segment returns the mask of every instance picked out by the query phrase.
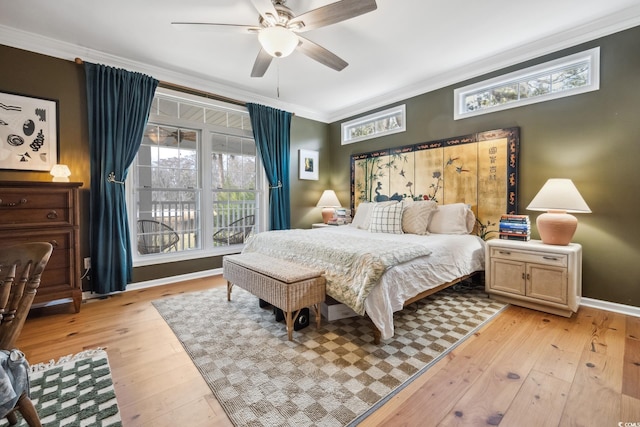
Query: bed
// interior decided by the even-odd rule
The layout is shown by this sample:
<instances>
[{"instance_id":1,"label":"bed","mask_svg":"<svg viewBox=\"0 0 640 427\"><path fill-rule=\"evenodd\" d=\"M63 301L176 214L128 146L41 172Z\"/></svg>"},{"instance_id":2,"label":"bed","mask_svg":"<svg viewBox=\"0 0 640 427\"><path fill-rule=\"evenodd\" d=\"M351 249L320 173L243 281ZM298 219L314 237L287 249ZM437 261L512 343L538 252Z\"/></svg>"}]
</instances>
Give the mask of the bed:
<instances>
[{"instance_id":1,"label":"bed","mask_svg":"<svg viewBox=\"0 0 640 427\"><path fill-rule=\"evenodd\" d=\"M327 286L326 291L329 296L347 305L359 314L369 316L375 327L374 336L375 342L393 337L393 313L400 310L408 303L440 290L484 269L484 240L471 233L475 224L475 217L469 206L462 203L438 206L435 202L392 201L381 203L362 203L351 225L325 227L307 230L287 230L258 233L246 243L243 252L257 252L324 270Z\"/></svg>"}]
</instances>

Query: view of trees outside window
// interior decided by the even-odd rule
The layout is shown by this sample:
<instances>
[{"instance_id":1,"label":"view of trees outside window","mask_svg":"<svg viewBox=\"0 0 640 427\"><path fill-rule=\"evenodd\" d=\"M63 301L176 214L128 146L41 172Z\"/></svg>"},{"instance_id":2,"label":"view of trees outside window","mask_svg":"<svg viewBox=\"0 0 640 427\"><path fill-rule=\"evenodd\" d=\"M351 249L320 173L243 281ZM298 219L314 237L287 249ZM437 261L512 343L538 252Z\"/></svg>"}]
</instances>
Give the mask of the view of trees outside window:
<instances>
[{"instance_id":1,"label":"view of trees outside window","mask_svg":"<svg viewBox=\"0 0 640 427\"><path fill-rule=\"evenodd\" d=\"M168 254L186 251L214 249L242 243L254 230L259 211L258 173L261 167L259 163L247 112L235 111L183 100L177 100L156 95L152 107L149 121L133 169L135 211L132 206L129 213L138 223L136 237L139 254ZM157 228L150 226L157 223Z\"/></svg>"},{"instance_id":2,"label":"view of trees outside window","mask_svg":"<svg viewBox=\"0 0 640 427\"><path fill-rule=\"evenodd\" d=\"M188 250L201 247L198 236L200 199L198 157L199 133L193 130L174 128L164 126L148 125L137 158L136 178L137 186L137 220L154 220L169 227L148 228L138 232L149 234L139 237L155 243L167 238L174 231L180 238L176 244L166 248L162 245L154 244L158 251L164 252Z\"/></svg>"},{"instance_id":3,"label":"view of trees outside window","mask_svg":"<svg viewBox=\"0 0 640 427\"><path fill-rule=\"evenodd\" d=\"M475 111L481 109L489 108L528 98L532 98L552 93L569 90L587 85L589 82L589 74L590 68L588 63L584 62L559 70L555 70L520 80L503 84L492 88L485 89L465 95L465 105L466 111Z\"/></svg>"},{"instance_id":4,"label":"view of trees outside window","mask_svg":"<svg viewBox=\"0 0 640 427\"><path fill-rule=\"evenodd\" d=\"M345 144L393 133L405 131L405 116L406 112L405 105L398 106L347 122L342 124L342 143Z\"/></svg>"},{"instance_id":5,"label":"view of trees outside window","mask_svg":"<svg viewBox=\"0 0 640 427\"><path fill-rule=\"evenodd\" d=\"M214 233L213 237L214 245L242 244L252 231L255 221L257 198L256 183L257 179L256 148L253 140L218 134L212 134L211 174L212 180L211 190L212 194Z\"/></svg>"},{"instance_id":6,"label":"view of trees outside window","mask_svg":"<svg viewBox=\"0 0 640 427\"><path fill-rule=\"evenodd\" d=\"M359 137L377 134L400 128L401 117L395 116L387 117L365 123L362 124L349 129L350 139L360 138Z\"/></svg>"}]
</instances>

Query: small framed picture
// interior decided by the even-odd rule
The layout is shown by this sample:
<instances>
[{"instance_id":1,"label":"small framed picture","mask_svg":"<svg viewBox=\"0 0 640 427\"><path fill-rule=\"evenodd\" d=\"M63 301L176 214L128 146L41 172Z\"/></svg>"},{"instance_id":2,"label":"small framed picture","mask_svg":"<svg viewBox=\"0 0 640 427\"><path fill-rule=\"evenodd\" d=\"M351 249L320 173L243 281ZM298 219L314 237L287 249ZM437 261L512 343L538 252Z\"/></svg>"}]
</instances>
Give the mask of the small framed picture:
<instances>
[{"instance_id":1,"label":"small framed picture","mask_svg":"<svg viewBox=\"0 0 640 427\"><path fill-rule=\"evenodd\" d=\"M4 92L0 92L0 169L7 169L37 171L49 171L58 161L58 101Z\"/></svg>"},{"instance_id":2,"label":"small framed picture","mask_svg":"<svg viewBox=\"0 0 640 427\"><path fill-rule=\"evenodd\" d=\"M299 179L308 180L319 180L319 155L318 151L299 149Z\"/></svg>"}]
</instances>

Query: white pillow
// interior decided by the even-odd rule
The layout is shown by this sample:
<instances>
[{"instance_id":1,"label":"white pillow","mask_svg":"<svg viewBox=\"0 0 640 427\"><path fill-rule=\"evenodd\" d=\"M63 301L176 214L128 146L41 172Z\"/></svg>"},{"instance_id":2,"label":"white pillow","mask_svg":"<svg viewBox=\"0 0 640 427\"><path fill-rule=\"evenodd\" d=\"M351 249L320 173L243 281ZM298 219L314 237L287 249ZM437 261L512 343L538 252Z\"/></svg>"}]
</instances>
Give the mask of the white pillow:
<instances>
[{"instance_id":1,"label":"white pillow","mask_svg":"<svg viewBox=\"0 0 640 427\"><path fill-rule=\"evenodd\" d=\"M441 234L468 234L472 232L475 225L475 215L468 205L463 203L454 203L456 204L440 205L434 212L429 223L428 230L430 233Z\"/></svg>"},{"instance_id":2,"label":"white pillow","mask_svg":"<svg viewBox=\"0 0 640 427\"><path fill-rule=\"evenodd\" d=\"M394 201L378 202L377 203L371 202L361 202L356 209L356 213L350 225L357 227L359 229L370 230L370 225L372 210L373 207L377 205L380 206L385 206L398 203L397 201L393 200Z\"/></svg>"},{"instance_id":3,"label":"white pillow","mask_svg":"<svg viewBox=\"0 0 640 427\"><path fill-rule=\"evenodd\" d=\"M423 235L428 234L428 226L431 218L437 207L436 201L416 201L414 202L410 202L405 205L402 216L402 228L404 233Z\"/></svg>"},{"instance_id":4,"label":"white pillow","mask_svg":"<svg viewBox=\"0 0 640 427\"><path fill-rule=\"evenodd\" d=\"M374 204L369 202L361 202L358 206L355 214L350 225L359 229L363 229L368 230L370 222L371 214L371 209Z\"/></svg>"},{"instance_id":5,"label":"white pillow","mask_svg":"<svg viewBox=\"0 0 640 427\"><path fill-rule=\"evenodd\" d=\"M375 233L380 233L403 234L402 227L402 223L403 203L394 203L390 204L384 203L376 203L371 210L371 218L369 231Z\"/></svg>"}]
</instances>

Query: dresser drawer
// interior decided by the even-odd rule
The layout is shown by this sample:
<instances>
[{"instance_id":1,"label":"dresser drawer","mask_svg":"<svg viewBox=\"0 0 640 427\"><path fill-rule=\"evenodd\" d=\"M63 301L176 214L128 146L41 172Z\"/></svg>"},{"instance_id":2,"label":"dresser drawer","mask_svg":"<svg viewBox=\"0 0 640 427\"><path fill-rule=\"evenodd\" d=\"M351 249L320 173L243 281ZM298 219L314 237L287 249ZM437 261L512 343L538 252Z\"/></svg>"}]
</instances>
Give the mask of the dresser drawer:
<instances>
[{"instance_id":1,"label":"dresser drawer","mask_svg":"<svg viewBox=\"0 0 640 427\"><path fill-rule=\"evenodd\" d=\"M540 263L547 265L551 265L561 267L567 267L567 254L550 253L552 252L547 253L538 251L530 251L516 250L508 248L491 247L490 258L507 259L516 261Z\"/></svg>"},{"instance_id":2,"label":"dresser drawer","mask_svg":"<svg viewBox=\"0 0 640 427\"><path fill-rule=\"evenodd\" d=\"M34 191L29 191L19 188L1 188L0 193L0 229L22 226L35 227L72 225L74 220L68 191L56 191L55 189Z\"/></svg>"},{"instance_id":3,"label":"dresser drawer","mask_svg":"<svg viewBox=\"0 0 640 427\"><path fill-rule=\"evenodd\" d=\"M46 242L51 243L55 251L59 249L62 250L68 250L73 248L74 244L74 237L72 229L64 229L60 230L46 230L42 231L38 230L23 230L19 235L12 232L0 230L0 246L4 247L16 244L35 242Z\"/></svg>"}]
</instances>

